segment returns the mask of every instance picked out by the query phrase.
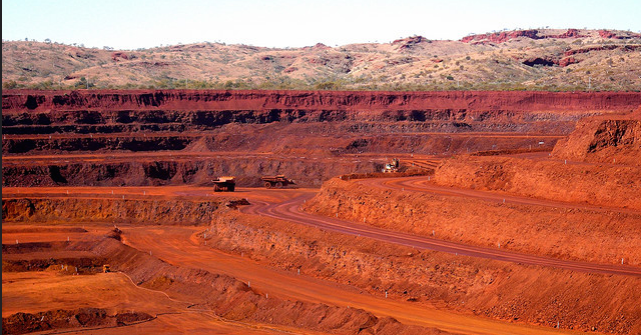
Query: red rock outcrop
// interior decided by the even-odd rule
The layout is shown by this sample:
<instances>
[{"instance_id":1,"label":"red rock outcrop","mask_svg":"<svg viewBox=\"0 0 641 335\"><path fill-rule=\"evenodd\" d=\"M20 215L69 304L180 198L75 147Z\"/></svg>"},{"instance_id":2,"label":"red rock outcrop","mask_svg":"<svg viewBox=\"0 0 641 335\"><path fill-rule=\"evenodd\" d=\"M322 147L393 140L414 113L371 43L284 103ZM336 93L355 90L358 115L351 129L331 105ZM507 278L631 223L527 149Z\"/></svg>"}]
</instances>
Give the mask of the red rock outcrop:
<instances>
[{"instance_id":1,"label":"red rock outcrop","mask_svg":"<svg viewBox=\"0 0 641 335\"><path fill-rule=\"evenodd\" d=\"M603 46L598 46L575 49L565 51L564 54L566 56L570 56L583 53L587 53L593 51L600 51L620 49L621 51L630 52L635 51L641 49L641 45L627 45L623 46L617 45L601 45Z\"/></svg>"},{"instance_id":2,"label":"red rock outcrop","mask_svg":"<svg viewBox=\"0 0 641 335\"><path fill-rule=\"evenodd\" d=\"M514 39L521 37L526 37L532 39L540 39L539 32L538 30L520 30L518 31L502 32L473 35L467 36L459 40L465 43L479 43L483 44L492 42L497 43L502 43Z\"/></svg>"},{"instance_id":3,"label":"red rock outcrop","mask_svg":"<svg viewBox=\"0 0 641 335\"><path fill-rule=\"evenodd\" d=\"M564 67L568 66L569 65L578 63L581 62L573 57L567 57L562 59L561 59L558 64L559 66Z\"/></svg>"},{"instance_id":4,"label":"red rock outcrop","mask_svg":"<svg viewBox=\"0 0 641 335\"><path fill-rule=\"evenodd\" d=\"M588 37L588 35L581 34L581 32L577 29L569 29L561 34L546 34L545 31L541 31L534 29L527 30L511 31L471 35L460 39L460 42L476 44L503 43L520 37L524 37L537 40L540 39L556 39L577 38ZM612 32L600 29L599 34L602 38L610 38L619 39L636 37L634 33L632 36L620 36Z\"/></svg>"},{"instance_id":5,"label":"red rock outcrop","mask_svg":"<svg viewBox=\"0 0 641 335\"><path fill-rule=\"evenodd\" d=\"M120 312L110 316L106 309L98 308L90 308L84 307L73 310L55 310L37 313L17 313L9 316L3 319L2 332L8 334L20 334L61 329L92 327L114 328L136 323L141 321L155 319L150 315L143 312Z\"/></svg>"},{"instance_id":6,"label":"red rock outcrop","mask_svg":"<svg viewBox=\"0 0 641 335\"><path fill-rule=\"evenodd\" d=\"M614 39L626 39L637 38L641 38L641 34L628 32L626 36L622 36L617 34L617 33L607 30L599 30L598 32L599 36L603 38Z\"/></svg>"},{"instance_id":7,"label":"red rock outcrop","mask_svg":"<svg viewBox=\"0 0 641 335\"><path fill-rule=\"evenodd\" d=\"M568 29L565 33L556 35L550 35L544 37L546 38L575 38L586 37L586 35L581 35L577 29Z\"/></svg>"},{"instance_id":8,"label":"red rock outcrop","mask_svg":"<svg viewBox=\"0 0 641 335\"><path fill-rule=\"evenodd\" d=\"M111 54L111 56L113 61L118 61L121 59L128 60L129 58L127 54L123 52L115 52Z\"/></svg>"},{"instance_id":9,"label":"red rock outcrop","mask_svg":"<svg viewBox=\"0 0 641 335\"><path fill-rule=\"evenodd\" d=\"M430 43L431 41L426 38L422 36L414 36L410 37L396 40L392 42L392 45L397 46L398 46L399 50L404 51L408 51L412 49L418 45L422 43Z\"/></svg>"},{"instance_id":10,"label":"red rock outcrop","mask_svg":"<svg viewBox=\"0 0 641 335\"><path fill-rule=\"evenodd\" d=\"M495 191L535 198L595 205L600 206L614 206L641 209L641 201L638 197L638 193L641 188L641 168L633 166L623 165L610 166L603 164L567 164L563 161L548 160L544 161L505 157L461 157L447 160L437 169L434 179L437 184L480 190ZM624 143L639 148L640 141L634 142L634 130L621 131L624 126L608 128L613 130L590 143L586 151L596 146L611 147L618 141L620 146ZM636 134L640 134L641 122L637 124ZM617 134L616 129L620 130Z\"/></svg>"},{"instance_id":11,"label":"red rock outcrop","mask_svg":"<svg viewBox=\"0 0 641 335\"><path fill-rule=\"evenodd\" d=\"M410 304L428 301L490 317L554 326L559 319L563 328L572 328L576 330L589 330L597 319L599 330L622 334L635 332L641 315L637 316L639 309L631 298L625 299L612 310L605 308L591 309L582 307L592 304L598 306L612 300L614 292L621 292L620 296L641 296L635 289L638 279L619 276L594 275L554 269L533 267L417 249L290 223L266 217L257 218L231 211L224 215L214 217L210 230L211 234L206 234L207 245L225 252L237 254L290 271L300 270L301 274L353 285L380 297L389 291L390 299L400 299ZM582 289L574 289L582 285L590 285L589 293ZM371 212L380 212L380 208L373 206Z\"/></svg>"}]
</instances>

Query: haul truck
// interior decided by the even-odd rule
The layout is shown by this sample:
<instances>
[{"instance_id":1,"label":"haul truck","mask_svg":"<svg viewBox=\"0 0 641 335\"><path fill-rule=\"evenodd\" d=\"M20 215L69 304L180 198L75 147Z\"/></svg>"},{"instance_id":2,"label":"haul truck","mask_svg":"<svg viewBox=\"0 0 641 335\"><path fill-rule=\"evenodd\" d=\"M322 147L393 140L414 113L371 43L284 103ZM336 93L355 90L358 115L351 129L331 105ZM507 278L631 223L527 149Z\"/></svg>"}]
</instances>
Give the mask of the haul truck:
<instances>
[{"instance_id":1,"label":"haul truck","mask_svg":"<svg viewBox=\"0 0 641 335\"><path fill-rule=\"evenodd\" d=\"M276 176L264 176L260 179L264 181L264 186L269 189L272 188L281 188L291 184L295 184L294 180L288 179L283 175L278 175Z\"/></svg>"},{"instance_id":2,"label":"haul truck","mask_svg":"<svg viewBox=\"0 0 641 335\"><path fill-rule=\"evenodd\" d=\"M235 177L231 176L223 176L211 181L214 183L214 192L234 192L235 188Z\"/></svg>"}]
</instances>

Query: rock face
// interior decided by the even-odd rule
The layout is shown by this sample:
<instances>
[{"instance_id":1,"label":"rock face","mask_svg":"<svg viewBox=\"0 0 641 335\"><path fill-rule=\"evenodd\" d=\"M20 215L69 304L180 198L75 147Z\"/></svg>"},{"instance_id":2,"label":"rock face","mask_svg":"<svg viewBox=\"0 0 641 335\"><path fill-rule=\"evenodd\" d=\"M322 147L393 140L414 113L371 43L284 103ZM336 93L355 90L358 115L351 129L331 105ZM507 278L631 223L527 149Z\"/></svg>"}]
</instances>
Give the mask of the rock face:
<instances>
[{"instance_id":1,"label":"rock face","mask_svg":"<svg viewBox=\"0 0 641 335\"><path fill-rule=\"evenodd\" d=\"M103 111L128 110L176 110L209 111L241 110L262 111L296 109L318 111L323 110L368 112L377 111L402 111L447 109L533 111L584 111L588 110L617 111L630 111L636 109L641 103L641 94L633 92L575 92L571 93L474 91L412 92L316 91L258 91L246 90L232 91L210 90L159 90L51 91L4 90L2 100L3 117L5 112L97 110Z\"/></svg>"},{"instance_id":2,"label":"rock face","mask_svg":"<svg viewBox=\"0 0 641 335\"><path fill-rule=\"evenodd\" d=\"M612 119L594 118L586 119L579 122L574 132L566 139L561 140L554 148L553 155L557 158L589 162L614 163L641 165L641 118L634 117L630 118L616 118Z\"/></svg>"}]
</instances>

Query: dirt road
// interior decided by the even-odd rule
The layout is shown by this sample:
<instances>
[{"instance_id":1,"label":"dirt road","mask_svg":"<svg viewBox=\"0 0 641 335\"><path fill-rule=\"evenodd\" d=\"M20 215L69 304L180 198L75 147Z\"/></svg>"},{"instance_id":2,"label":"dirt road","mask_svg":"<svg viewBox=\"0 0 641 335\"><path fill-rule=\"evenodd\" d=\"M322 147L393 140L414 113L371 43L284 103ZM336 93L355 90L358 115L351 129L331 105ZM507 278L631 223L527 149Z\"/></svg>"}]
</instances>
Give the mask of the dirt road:
<instances>
[{"instance_id":1,"label":"dirt road","mask_svg":"<svg viewBox=\"0 0 641 335\"><path fill-rule=\"evenodd\" d=\"M347 234L367 237L383 241L422 249L426 249L476 257L486 258L523 264L546 266L583 272L641 276L641 268L634 267L563 260L532 255L510 252L502 250L479 247L387 230L334 218L319 216L303 212L300 207L305 201L311 198L314 194L307 194L279 203L273 203L254 201L255 205L242 209L247 213L267 216ZM384 182L381 178L375 181L367 180L371 183Z\"/></svg>"},{"instance_id":2,"label":"dirt road","mask_svg":"<svg viewBox=\"0 0 641 335\"><path fill-rule=\"evenodd\" d=\"M561 334L574 332L517 324L505 323L483 318L444 311L436 308L376 297L352 287L329 282L266 266L241 256L227 254L210 248L202 244L194 235L203 228L184 227L136 228L123 228L126 243L139 250L148 251L167 262L177 265L202 269L216 273L223 273L248 283L261 294L287 299L326 303L332 305L361 308L380 316L391 316L403 323L431 327L462 334Z\"/></svg>"}]
</instances>

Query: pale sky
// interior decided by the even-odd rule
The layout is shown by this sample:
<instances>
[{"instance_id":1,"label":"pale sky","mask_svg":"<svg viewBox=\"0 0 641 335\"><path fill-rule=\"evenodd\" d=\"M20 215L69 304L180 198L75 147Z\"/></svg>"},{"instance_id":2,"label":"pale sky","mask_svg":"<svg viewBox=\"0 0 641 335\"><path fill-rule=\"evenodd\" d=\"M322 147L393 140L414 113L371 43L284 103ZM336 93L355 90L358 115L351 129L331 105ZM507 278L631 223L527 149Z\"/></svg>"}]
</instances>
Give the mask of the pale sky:
<instances>
[{"instance_id":1,"label":"pale sky","mask_svg":"<svg viewBox=\"0 0 641 335\"><path fill-rule=\"evenodd\" d=\"M117 49L132 49L208 41L269 47L300 47L323 43L330 46L371 42L385 43L408 36L421 35L429 39L459 39L471 33L485 33L495 30L540 27L606 29L641 31L641 0L537 0L533 1L499 0L490 1L474 0L328 0L321 1L291 0L150 0L2 0L2 40L49 40L67 44L77 43L100 48L107 46Z\"/></svg>"}]
</instances>

